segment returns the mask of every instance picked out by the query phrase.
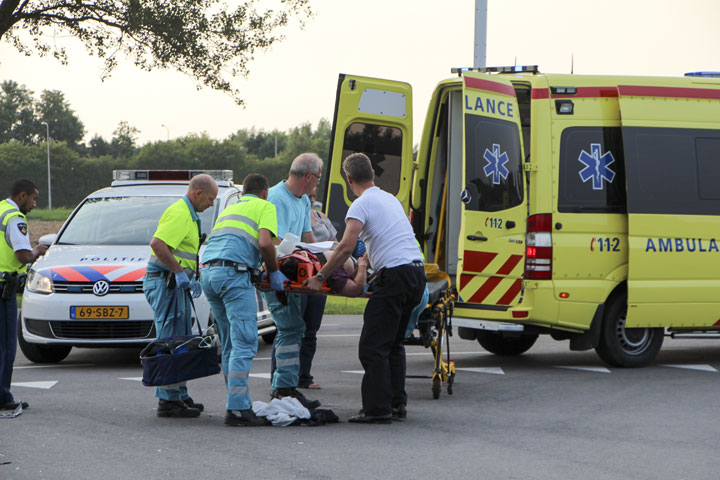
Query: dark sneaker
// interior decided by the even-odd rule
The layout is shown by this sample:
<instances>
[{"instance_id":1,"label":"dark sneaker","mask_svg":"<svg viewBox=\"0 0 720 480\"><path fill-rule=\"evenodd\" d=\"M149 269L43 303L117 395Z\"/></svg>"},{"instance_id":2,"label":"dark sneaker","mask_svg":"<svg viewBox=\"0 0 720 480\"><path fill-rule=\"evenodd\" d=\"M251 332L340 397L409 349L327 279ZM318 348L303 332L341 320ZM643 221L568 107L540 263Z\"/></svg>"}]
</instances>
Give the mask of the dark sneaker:
<instances>
[{"instance_id":1,"label":"dark sneaker","mask_svg":"<svg viewBox=\"0 0 720 480\"><path fill-rule=\"evenodd\" d=\"M22 406L23 411L24 410L29 408L29 406L28 402L22 401L18 401L14 402L11 402L0 405L0 410L14 410L18 408L18 406Z\"/></svg>"},{"instance_id":2,"label":"dark sneaker","mask_svg":"<svg viewBox=\"0 0 720 480\"><path fill-rule=\"evenodd\" d=\"M307 399L304 395L295 388L280 388L272 391L271 396L272 399L281 399L284 397L292 397L297 399L303 406L309 410L317 408L322 404L319 400L311 400Z\"/></svg>"},{"instance_id":3,"label":"dark sneaker","mask_svg":"<svg viewBox=\"0 0 720 480\"><path fill-rule=\"evenodd\" d=\"M401 421L406 419L407 415L407 410L405 405L403 404L402 404L392 408L392 419L395 420L399 420Z\"/></svg>"},{"instance_id":4,"label":"dark sneaker","mask_svg":"<svg viewBox=\"0 0 720 480\"><path fill-rule=\"evenodd\" d=\"M244 410L227 410L226 413L224 423L229 426L238 426L255 427L272 425L264 418L256 416L252 409L246 409Z\"/></svg>"},{"instance_id":5,"label":"dark sneaker","mask_svg":"<svg viewBox=\"0 0 720 480\"><path fill-rule=\"evenodd\" d=\"M169 401L160 399L158 404L157 413L157 417L187 418L192 418L200 416L200 410L188 407L183 401Z\"/></svg>"},{"instance_id":6,"label":"dark sneaker","mask_svg":"<svg viewBox=\"0 0 720 480\"><path fill-rule=\"evenodd\" d=\"M376 424L388 424L392 423L392 416L391 414L376 416L370 416L363 413L358 413L360 414L350 417L348 421L351 423Z\"/></svg>"},{"instance_id":7,"label":"dark sneaker","mask_svg":"<svg viewBox=\"0 0 720 480\"><path fill-rule=\"evenodd\" d=\"M188 407L196 409L203 413L204 410L204 406L203 404L194 402L192 398L188 397L188 398L183 400L183 401Z\"/></svg>"}]
</instances>

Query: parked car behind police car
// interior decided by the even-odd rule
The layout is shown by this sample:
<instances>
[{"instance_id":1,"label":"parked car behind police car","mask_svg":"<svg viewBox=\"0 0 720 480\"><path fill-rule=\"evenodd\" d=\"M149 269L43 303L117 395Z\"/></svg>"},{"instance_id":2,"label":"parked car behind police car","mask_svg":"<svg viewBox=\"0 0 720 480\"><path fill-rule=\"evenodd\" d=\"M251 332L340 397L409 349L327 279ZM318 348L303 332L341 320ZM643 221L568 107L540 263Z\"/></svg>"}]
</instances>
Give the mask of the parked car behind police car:
<instances>
[{"instance_id":1,"label":"parked car behind police car","mask_svg":"<svg viewBox=\"0 0 720 480\"><path fill-rule=\"evenodd\" d=\"M231 170L201 171L188 171L114 170L112 186L92 193L79 204L57 234L43 237L40 241L51 245L47 253L31 266L24 292L18 332L20 348L29 360L41 363L62 361L74 347L97 347L142 346L155 338L153 312L142 291L142 282L150 253L149 243L164 210L186 193L189 180L194 174L209 173L218 182L218 195L214 206L199 214L202 232L209 233L219 213L227 206L237 201L241 194L241 187L233 184ZM258 331L266 342L271 342L275 334L275 326L262 296L258 295ZM210 321L210 309L204 295L194 301L201 327L205 329Z\"/></svg>"}]
</instances>

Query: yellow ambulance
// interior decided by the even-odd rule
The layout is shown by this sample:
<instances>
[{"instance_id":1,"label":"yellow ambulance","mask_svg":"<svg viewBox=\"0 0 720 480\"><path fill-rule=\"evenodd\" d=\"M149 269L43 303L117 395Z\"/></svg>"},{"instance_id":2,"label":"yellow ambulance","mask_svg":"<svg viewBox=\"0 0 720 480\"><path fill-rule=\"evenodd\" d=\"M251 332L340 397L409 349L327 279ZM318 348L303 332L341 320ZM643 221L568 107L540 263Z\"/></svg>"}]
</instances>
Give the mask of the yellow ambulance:
<instances>
[{"instance_id":1,"label":"yellow ambulance","mask_svg":"<svg viewBox=\"0 0 720 480\"><path fill-rule=\"evenodd\" d=\"M477 340L486 350L501 355L518 355L528 350L542 333L569 342L572 350L594 349L608 365L627 367L643 366L654 360L665 337L720 337L720 109L720 79L717 74L699 72L676 78L542 74L533 66L453 70L457 77L440 82L432 94L417 152L413 151L411 86L407 83L340 74L325 192L326 211L340 233L353 195L344 178L340 163L348 154L359 151L371 157L378 187L394 194L404 204L426 258L451 275L459 296L452 322L462 339Z\"/></svg>"}]
</instances>

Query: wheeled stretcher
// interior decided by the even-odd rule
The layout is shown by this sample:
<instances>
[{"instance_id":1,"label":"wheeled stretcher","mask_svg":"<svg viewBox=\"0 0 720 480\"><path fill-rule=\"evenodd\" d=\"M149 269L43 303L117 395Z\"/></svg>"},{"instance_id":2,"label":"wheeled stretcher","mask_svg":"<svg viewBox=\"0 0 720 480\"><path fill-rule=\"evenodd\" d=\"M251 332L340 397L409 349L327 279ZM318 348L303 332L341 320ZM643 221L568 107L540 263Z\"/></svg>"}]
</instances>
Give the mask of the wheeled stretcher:
<instances>
[{"instance_id":1,"label":"wheeled stretcher","mask_svg":"<svg viewBox=\"0 0 720 480\"><path fill-rule=\"evenodd\" d=\"M433 356L433 370L430 376L408 375L408 378L432 378L432 390L433 398L438 399L443 386L446 385L448 394L452 394L455 371L454 361L450 359L449 339L452 334L452 326L451 322L456 295L451 286L450 277L435 264L425 264L425 272L429 294L427 304L418 317L417 324L412 332L404 341L404 345L418 345L431 349ZM286 258L294 257L299 260L297 278L285 283L285 293L336 295L325 281L320 292L311 291L302 284L305 280L312 277L323 267L316 255L309 252L297 250L290 255L277 259L280 266ZM255 285L262 291L272 291L267 278ZM371 296L371 291L364 296Z\"/></svg>"}]
</instances>

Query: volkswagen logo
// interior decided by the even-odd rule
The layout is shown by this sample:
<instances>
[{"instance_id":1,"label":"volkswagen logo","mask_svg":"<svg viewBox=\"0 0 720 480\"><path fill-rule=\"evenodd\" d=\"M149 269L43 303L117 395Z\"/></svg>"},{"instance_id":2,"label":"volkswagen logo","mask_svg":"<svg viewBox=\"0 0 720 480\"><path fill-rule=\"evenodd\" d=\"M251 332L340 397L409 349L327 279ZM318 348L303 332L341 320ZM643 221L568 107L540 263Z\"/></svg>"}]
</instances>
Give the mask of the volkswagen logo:
<instances>
[{"instance_id":1,"label":"volkswagen logo","mask_svg":"<svg viewBox=\"0 0 720 480\"><path fill-rule=\"evenodd\" d=\"M98 280L100 281L95 282L93 286L93 294L97 296L102 296L106 295L109 291L109 285L107 281L103 280Z\"/></svg>"}]
</instances>

